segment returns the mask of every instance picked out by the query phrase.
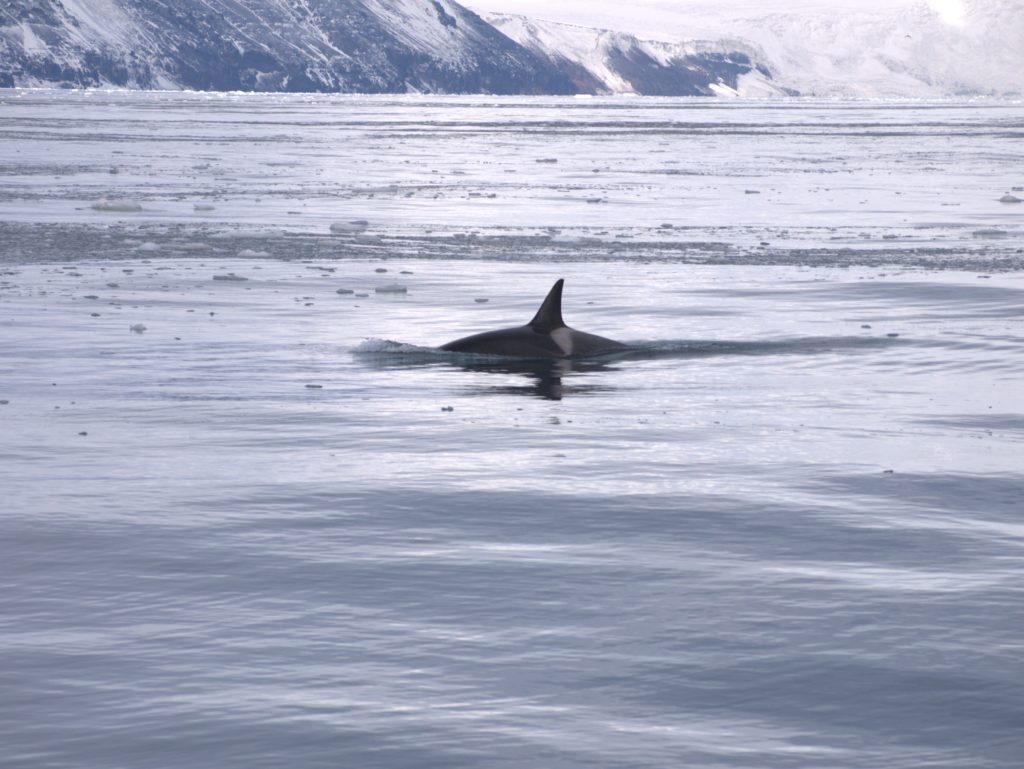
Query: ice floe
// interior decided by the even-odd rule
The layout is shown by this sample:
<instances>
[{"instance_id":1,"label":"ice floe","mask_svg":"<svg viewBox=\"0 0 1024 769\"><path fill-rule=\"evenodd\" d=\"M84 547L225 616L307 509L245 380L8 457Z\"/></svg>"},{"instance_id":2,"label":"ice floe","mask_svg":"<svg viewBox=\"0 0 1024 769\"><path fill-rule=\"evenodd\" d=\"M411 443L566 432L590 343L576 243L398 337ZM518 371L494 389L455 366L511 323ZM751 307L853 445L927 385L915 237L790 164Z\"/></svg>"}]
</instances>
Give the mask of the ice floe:
<instances>
[{"instance_id":1,"label":"ice floe","mask_svg":"<svg viewBox=\"0 0 1024 769\"><path fill-rule=\"evenodd\" d=\"M364 219L358 219L345 222L335 222L330 225L330 232L337 234L356 234L364 232L370 223Z\"/></svg>"},{"instance_id":2,"label":"ice floe","mask_svg":"<svg viewBox=\"0 0 1024 769\"><path fill-rule=\"evenodd\" d=\"M113 200L102 198L94 203L90 207L96 211L111 212L137 212L142 210L142 206L135 201L127 199Z\"/></svg>"}]
</instances>

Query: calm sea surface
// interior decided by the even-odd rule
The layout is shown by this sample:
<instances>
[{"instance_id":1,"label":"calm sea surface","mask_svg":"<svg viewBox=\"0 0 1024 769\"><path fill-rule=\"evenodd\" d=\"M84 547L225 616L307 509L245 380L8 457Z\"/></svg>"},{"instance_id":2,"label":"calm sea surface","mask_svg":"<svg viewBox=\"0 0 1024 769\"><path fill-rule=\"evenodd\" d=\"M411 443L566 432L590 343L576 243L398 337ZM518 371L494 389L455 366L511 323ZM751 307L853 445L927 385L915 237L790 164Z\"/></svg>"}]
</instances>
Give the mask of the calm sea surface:
<instances>
[{"instance_id":1,"label":"calm sea surface","mask_svg":"<svg viewBox=\"0 0 1024 769\"><path fill-rule=\"evenodd\" d=\"M0 766L15 769L417 769L424 768L1019 769L1024 749L1024 204L999 201L1024 187L1024 104L1007 102L877 103L712 100L427 98L0 91ZM527 322L555 280L564 277L568 324L628 343L629 352L610 359L543 364L443 355L436 346L469 333Z\"/></svg>"}]
</instances>

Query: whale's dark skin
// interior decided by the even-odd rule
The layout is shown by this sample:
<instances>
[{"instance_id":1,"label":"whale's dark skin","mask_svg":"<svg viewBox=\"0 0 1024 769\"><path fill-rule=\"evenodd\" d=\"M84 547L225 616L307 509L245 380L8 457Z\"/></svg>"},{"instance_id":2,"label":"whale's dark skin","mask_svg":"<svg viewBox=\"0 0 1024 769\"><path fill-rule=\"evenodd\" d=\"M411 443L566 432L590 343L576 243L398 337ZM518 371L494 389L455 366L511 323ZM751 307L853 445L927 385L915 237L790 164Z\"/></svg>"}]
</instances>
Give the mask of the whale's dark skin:
<instances>
[{"instance_id":1,"label":"whale's dark skin","mask_svg":"<svg viewBox=\"0 0 1024 769\"><path fill-rule=\"evenodd\" d=\"M562 319L561 304L564 279L559 279L551 289L534 318L527 325L479 333L447 343L440 348L447 351L485 355L496 355L523 358L581 358L597 356L627 350L626 346L619 342L599 336L575 330L567 326Z\"/></svg>"}]
</instances>

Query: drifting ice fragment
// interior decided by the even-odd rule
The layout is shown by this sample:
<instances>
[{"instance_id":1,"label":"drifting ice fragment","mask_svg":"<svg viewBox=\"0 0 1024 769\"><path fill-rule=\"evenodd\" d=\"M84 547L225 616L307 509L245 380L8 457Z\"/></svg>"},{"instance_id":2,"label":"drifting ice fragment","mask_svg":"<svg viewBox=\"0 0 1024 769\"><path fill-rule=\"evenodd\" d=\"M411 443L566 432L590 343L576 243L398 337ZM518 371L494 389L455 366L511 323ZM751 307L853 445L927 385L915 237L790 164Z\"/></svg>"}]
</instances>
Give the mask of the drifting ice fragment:
<instances>
[{"instance_id":1,"label":"drifting ice fragment","mask_svg":"<svg viewBox=\"0 0 1024 769\"><path fill-rule=\"evenodd\" d=\"M149 252L158 251L160 248L159 244L151 241L147 241L138 246L136 250L140 251Z\"/></svg>"},{"instance_id":2,"label":"drifting ice fragment","mask_svg":"<svg viewBox=\"0 0 1024 769\"><path fill-rule=\"evenodd\" d=\"M141 323L137 323L130 326L129 330L134 333L141 334L147 330L147 327Z\"/></svg>"},{"instance_id":3,"label":"drifting ice fragment","mask_svg":"<svg viewBox=\"0 0 1024 769\"><path fill-rule=\"evenodd\" d=\"M249 279L243 276L239 276L232 272L220 275L214 275L212 280L225 281L246 281Z\"/></svg>"},{"instance_id":4,"label":"drifting ice fragment","mask_svg":"<svg viewBox=\"0 0 1024 769\"><path fill-rule=\"evenodd\" d=\"M211 204L201 203L197 203L193 205L193 210L197 212L207 212L215 210L215 206Z\"/></svg>"},{"instance_id":5,"label":"drifting ice fragment","mask_svg":"<svg viewBox=\"0 0 1024 769\"><path fill-rule=\"evenodd\" d=\"M330 225L330 232L337 234L360 233L366 230L369 224L368 220L362 219L345 222L335 222Z\"/></svg>"},{"instance_id":6,"label":"drifting ice fragment","mask_svg":"<svg viewBox=\"0 0 1024 769\"><path fill-rule=\"evenodd\" d=\"M92 208L97 211L114 212L137 212L142 210L141 205L134 201L130 200L109 200L106 198L101 198L100 200L92 204Z\"/></svg>"},{"instance_id":7,"label":"drifting ice fragment","mask_svg":"<svg viewBox=\"0 0 1024 769\"><path fill-rule=\"evenodd\" d=\"M388 284L376 287L375 290L376 293L401 294L407 293L407 286L395 283L393 284Z\"/></svg>"},{"instance_id":8,"label":"drifting ice fragment","mask_svg":"<svg viewBox=\"0 0 1024 769\"><path fill-rule=\"evenodd\" d=\"M349 295L354 294L354 290L345 288L340 288L336 290L336 294Z\"/></svg>"},{"instance_id":9,"label":"drifting ice fragment","mask_svg":"<svg viewBox=\"0 0 1024 769\"><path fill-rule=\"evenodd\" d=\"M489 298L476 298L473 300L477 303L487 303L489 300Z\"/></svg>"},{"instance_id":10,"label":"drifting ice fragment","mask_svg":"<svg viewBox=\"0 0 1024 769\"><path fill-rule=\"evenodd\" d=\"M1006 203L1019 203L1024 202L1024 200L1014 195L1007 193L1002 196L999 200L999 202Z\"/></svg>"},{"instance_id":11,"label":"drifting ice fragment","mask_svg":"<svg viewBox=\"0 0 1024 769\"><path fill-rule=\"evenodd\" d=\"M265 258L270 256L270 253L266 251L258 251L250 249L243 249L238 254L239 257L248 258Z\"/></svg>"}]
</instances>

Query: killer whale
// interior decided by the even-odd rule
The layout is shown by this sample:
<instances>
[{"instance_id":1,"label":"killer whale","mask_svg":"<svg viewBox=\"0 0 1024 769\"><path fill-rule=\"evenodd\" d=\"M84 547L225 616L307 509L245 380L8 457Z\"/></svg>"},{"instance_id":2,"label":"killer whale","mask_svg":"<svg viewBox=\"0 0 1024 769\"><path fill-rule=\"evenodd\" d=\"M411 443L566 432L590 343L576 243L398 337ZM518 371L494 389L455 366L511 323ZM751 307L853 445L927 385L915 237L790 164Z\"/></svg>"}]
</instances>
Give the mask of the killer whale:
<instances>
[{"instance_id":1,"label":"killer whale","mask_svg":"<svg viewBox=\"0 0 1024 769\"><path fill-rule=\"evenodd\" d=\"M453 352L526 358L575 358L596 356L626 350L626 346L616 341L570 328L563 321L561 308L564 279L559 279L553 285L533 319L527 325L489 331L458 339L443 345L440 349Z\"/></svg>"}]
</instances>

